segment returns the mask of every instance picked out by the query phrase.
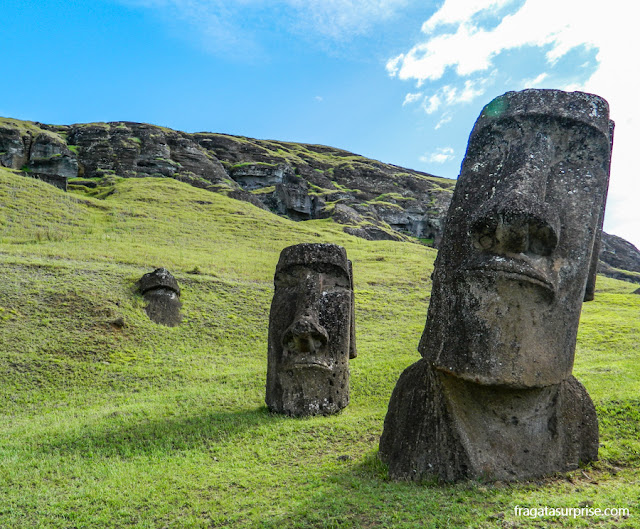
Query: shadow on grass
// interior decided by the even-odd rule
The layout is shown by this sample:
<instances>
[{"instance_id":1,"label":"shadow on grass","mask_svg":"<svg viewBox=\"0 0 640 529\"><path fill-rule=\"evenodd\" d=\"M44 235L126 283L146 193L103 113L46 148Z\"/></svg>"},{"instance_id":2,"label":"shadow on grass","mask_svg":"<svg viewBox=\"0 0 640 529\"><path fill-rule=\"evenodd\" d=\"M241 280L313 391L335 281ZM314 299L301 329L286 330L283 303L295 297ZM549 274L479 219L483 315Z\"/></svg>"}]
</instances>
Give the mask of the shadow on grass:
<instances>
[{"instance_id":1,"label":"shadow on grass","mask_svg":"<svg viewBox=\"0 0 640 529\"><path fill-rule=\"evenodd\" d=\"M451 483L439 482L435 480L415 482L389 480L385 465L378 460L377 451L366 455L363 461L332 473L321 485L315 484L315 490L310 490L305 500L291 508L287 514L262 520L251 526L266 529L302 528L312 529L384 528L439 529L454 527L485 529L496 527L532 527L567 526L563 520L551 517L543 519L518 517L513 510L516 505L534 507L545 505L555 508L577 507L588 500L599 507L629 507L628 496L622 491L615 500L610 495L615 494L617 485L610 483L602 492L588 474L610 480L616 479L607 470L587 469L589 474L581 470L549 476L531 481L506 483L502 482L484 482L473 480ZM612 516L609 520L599 520L603 527L632 527L625 524L628 518ZM581 527L592 526L589 517L582 517L578 522L570 521ZM624 490L637 491L633 485ZM619 485L627 488L623 480Z\"/></svg>"},{"instance_id":2,"label":"shadow on grass","mask_svg":"<svg viewBox=\"0 0 640 529\"><path fill-rule=\"evenodd\" d=\"M255 409L231 411L220 411L184 417L165 417L151 420L143 417L134 417L123 414L113 413L96 424L86 425L81 428L59 436L49 442L38 442L40 452L61 454L76 452L84 456L123 457L198 448L203 448L228 441L241 435L248 430L255 430L263 427L270 428L285 418L271 413L265 406Z\"/></svg>"},{"instance_id":3,"label":"shadow on grass","mask_svg":"<svg viewBox=\"0 0 640 529\"><path fill-rule=\"evenodd\" d=\"M339 455L336 462L301 495L305 500L292 506L286 514L262 520L255 527L272 528L303 527L307 529L358 528L421 528L467 527L486 528L498 526L517 527L566 526L562 519L525 519L516 515L514 509L515 505L534 507L545 505L555 508L570 508L593 503L595 507L633 507L630 498L637 497L636 473L639 464L640 414L637 400L625 403L611 402L598 408L601 430L601 441L615 448L616 461L605 459L574 471L563 472L522 482L485 482L474 480L451 483L445 483L434 480L420 482L390 481L386 467L378 458L377 451L368 452L360 461L343 460ZM613 516L607 519L596 519L604 527L632 527L624 516ZM594 522L582 515L579 521L573 521L578 526L589 526Z\"/></svg>"},{"instance_id":4,"label":"shadow on grass","mask_svg":"<svg viewBox=\"0 0 640 529\"><path fill-rule=\"evenodd\" d=\"M264 528L302 527L306 529L385 528L409 527L414 528L475 527L474 522L479 522L477 514L480 505L488 511L481 517L485 521L495 514L499 517L505 504L510 505L511 499L517 491L505 486L503 502L487 501L487 488L478 482L455 483L439 483L435 480L419 482L393 481L389 479L386 467L378 458L377 450L366 455L362 461L354 463L344 462L345 468L336 470L319 484L314 484L315 490L310 490L306 500L292 508L287 514L262 520L254 526Z\"/></svg>"}]
</instances>

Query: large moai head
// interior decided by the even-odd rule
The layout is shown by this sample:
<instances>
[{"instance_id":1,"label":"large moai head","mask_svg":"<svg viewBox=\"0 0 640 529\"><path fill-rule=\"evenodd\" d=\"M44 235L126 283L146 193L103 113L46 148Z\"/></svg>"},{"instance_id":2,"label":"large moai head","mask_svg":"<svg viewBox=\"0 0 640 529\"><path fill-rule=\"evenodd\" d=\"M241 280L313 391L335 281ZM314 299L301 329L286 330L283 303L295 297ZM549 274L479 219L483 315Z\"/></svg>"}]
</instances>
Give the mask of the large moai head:
<instances>
[{"instance_id":1,"label":"large moai head","mask_svg":"<svg viewBox=\"0 0 640 529\"><path fill-rule=\"evenodd\" d=\"M349 403L349 359L356 356L354 324L354 302L352 269L344 248L333 244L304 244L287 247L281 253L274 277L275 289L269 319L268 358L266 393L266 402L270 410L294 416L336 413Z\"/></svg>"},{"instance_id":2,"label":"large moai head","mask_svg":"<svg viewBox=\"0 0 640 529\"><path fill-rule=\"evenodd\" d=\"M598 245L609 174L612 128L606 101L592 94L551 90L528 90L506 93L485 106L474 127L448 213L434 273L432 294L426 326L419 348L423 357L444 372L475 383L525 388L545 386L561 382L571 374L580 311L588 279L594 246Z\"/></svg>"}]
</instances>

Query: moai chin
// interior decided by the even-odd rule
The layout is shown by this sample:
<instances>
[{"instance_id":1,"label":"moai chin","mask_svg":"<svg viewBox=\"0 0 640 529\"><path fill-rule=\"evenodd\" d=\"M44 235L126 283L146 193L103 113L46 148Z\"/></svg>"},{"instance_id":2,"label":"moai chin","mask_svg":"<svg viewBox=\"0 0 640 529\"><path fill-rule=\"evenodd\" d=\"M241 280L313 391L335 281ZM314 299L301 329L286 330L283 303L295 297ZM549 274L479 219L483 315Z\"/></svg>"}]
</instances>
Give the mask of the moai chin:
<instances>
[{"instance_id":1,"label":"moai chin","mask_svg":"<svg viewBox=\"0 0 640 529\"><path fill-rule=\"evenodd\" d=\"M266 393L266 403L271 411L296 416L333 414L344 408L349 403L349 359L356 356L354 321L354 301L352 269L344 248L333 244L315 244L305 243L288 247L282 250L274 278L275 289L269 317L268 358Z\"/></svg>"},{"instance_id":2,"label":"moai chin","mask_svg":"<svg viewBox=\"0 0 640 529\"><path fill-rule=\"evenodd\" d=\"M591 94L553 90L528 90L506 93L485 106L473 129L445 223L445 230L434 270L432 291L425 329L418 348L423 358L404 371L392 395L379 450L393 478L416 479L435 477L446 480L469 478L516 480L576 468L579 463L597 459L598 429L594 406L583 386L571 375L582 299L592 299L594 268L591 263L597 256L608 183L612 132L606 100Z\"/></svg>"}]
</instances>

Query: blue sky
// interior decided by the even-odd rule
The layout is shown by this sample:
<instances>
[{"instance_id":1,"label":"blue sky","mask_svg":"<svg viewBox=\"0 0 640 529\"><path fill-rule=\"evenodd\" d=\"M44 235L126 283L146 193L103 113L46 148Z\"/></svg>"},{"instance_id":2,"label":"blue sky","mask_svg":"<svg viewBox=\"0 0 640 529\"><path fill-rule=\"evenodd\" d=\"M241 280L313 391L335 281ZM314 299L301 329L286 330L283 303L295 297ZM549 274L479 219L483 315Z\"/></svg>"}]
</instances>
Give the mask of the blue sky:
<instances>
[{"instance_id":1,"label":"blue sky","mask_svg":"<svg viewBox=\"0 0 640 529\"><path fill-rule=\"evenodd\" d=\"M483 105L506 91L534 87L590 91L608 99L616 128L612 175L605 229L640 245L640 187L635 160L640 62L634 57L640 41L627 2L586 0L208 0L4 0L0 44L4 81L0 86L0 116L58 124L123 120L147 122L190 132L207 131L321 144L343 148L375 159L454 178L458 173L469 133Z\"/></svg>"}]
</instances>

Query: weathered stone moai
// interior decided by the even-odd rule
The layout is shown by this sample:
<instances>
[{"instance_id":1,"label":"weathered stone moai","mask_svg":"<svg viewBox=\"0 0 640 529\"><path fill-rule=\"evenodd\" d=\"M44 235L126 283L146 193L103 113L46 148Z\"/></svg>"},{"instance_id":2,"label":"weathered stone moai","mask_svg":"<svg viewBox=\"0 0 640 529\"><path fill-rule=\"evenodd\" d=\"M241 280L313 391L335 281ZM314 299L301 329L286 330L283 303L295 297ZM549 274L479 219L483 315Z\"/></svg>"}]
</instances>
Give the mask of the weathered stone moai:
<instances>
[{"instance_id":1,"label":"weathered stone moai","mask_svg":"<svg viewBox=\"0 0 640 529\"><path fill-rule=\"evenodd\" d=\"M275 289L269 317L268 358L266 393L266 403L271 411L294 416L335 414L349 404L349 359L356 357L352 267L343 247L332 244L305 244L287 247L281 253L274 277Z\"/></svg>"},{"instance_id":2,"label":"weathered stone moai","mask_svg":"<svg viewBox=\"0 0 640 529\"><path fill-rule=\"evenodd\" d=\"M180 322L182 318L180 311L182 305L179 300L180 296L180 289L176 279L166 268L159 268L151 272L143 275L141 279L137 282L139 292L141 293L148 304L145 309L146 313L153 322L169 326L177 326Z\"/></svg>"},{"instance_id":3,"label":"weathered stone moai","mask_svg":"<svg viewBox=\"0 0 640 529\"><path fill-rule=\"evenodd\" d=\"M432 291L425 329L418 348L423 358L403 372L392 395L380 443L380 455L394 479L420 479L434 477L448 481L469 478L516 480L577 468L579 463L598 459L598 424L593 403L583 386L571 375L582 299L588 298L594 248L598 246L608 181L612 132L607 103L598 96L577 92L570 93L554 90L527 90L507 93L487 104L474 126L445 223L444 235L435 265Z\"/></svg>"}]
</instances>

